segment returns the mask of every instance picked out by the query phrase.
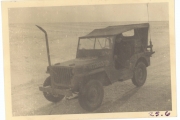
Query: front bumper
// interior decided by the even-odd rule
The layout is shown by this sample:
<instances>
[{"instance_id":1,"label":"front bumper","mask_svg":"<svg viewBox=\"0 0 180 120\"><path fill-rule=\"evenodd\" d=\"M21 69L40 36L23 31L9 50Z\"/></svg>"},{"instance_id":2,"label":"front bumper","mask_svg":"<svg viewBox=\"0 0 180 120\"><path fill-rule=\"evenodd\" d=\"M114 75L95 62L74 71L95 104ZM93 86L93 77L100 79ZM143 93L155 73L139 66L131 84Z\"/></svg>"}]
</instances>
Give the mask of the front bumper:
<instances>
[{"instance_id":1,"label":"front bumper","mask_svg":"<svg viewBox=\"0 0 180 120\"><path fill-rule=\"evenodd\" d=\"M59 95L72 96L72 91L69 89L55 89L50 86L46 86L48 87L39 87L39 89L40 91L49 93L53 95Z\"/></svg>"}]
</instances>

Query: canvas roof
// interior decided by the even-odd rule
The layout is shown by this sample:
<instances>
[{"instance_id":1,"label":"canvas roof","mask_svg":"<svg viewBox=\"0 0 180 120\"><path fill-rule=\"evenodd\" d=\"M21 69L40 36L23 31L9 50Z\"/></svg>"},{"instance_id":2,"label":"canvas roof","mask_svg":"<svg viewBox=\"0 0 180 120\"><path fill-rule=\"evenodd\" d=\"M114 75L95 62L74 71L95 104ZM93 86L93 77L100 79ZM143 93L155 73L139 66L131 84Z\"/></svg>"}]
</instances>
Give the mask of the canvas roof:
<instances>
[{"instance_id":1,"label":"canvas roof","mask_svg":"<svg viewBox=\"0 0 180 120\"><path fill-rule=\"evenodd\" d=\"M121 33L128 31L132 29L143 28L147 28L149 27L149 23L143 23L139 24L135 24L123 25L111 26L104 28L100 29L96 29L91 32L85 36L80 37L80 38L84 38L97 37L111 36L120 34Z\"/></svg>"}]
</instances>

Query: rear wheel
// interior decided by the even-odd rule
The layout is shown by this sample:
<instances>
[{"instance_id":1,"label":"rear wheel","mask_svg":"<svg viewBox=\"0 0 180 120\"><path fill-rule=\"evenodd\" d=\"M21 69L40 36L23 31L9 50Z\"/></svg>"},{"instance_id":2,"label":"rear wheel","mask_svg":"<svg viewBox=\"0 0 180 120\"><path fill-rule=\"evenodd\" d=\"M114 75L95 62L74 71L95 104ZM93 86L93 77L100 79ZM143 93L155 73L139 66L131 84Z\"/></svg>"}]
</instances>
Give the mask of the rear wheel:
<instances>
[{"instance_id":1,"label":"rear wheel","mask_svg":"<svg viewBox=\"0 0 180 120\"><path fill-rule=\"evenodd\" d=\"M49 101L53 102L57 102L61 101L64 97L64 95L52 95L52 94L47 92L43 92L44 97ZM46 79L44 82L43 87L51 86L51 80L50 76L47 78Z\"/></svg>"},{"instance_id":2,"label":"rear wheel","mask_svg":"<svg viewBox=\"0 0 180 120\"><path fill-rule=\"evenodd\" d=\"M80 90L78 100L79 98L79 103L83 109L87 110L88 111L92 111L98 108L98 106L99 108L103 100L104 94L103 86L102 85L99 81L95 80L91 80L89 81L85 84L83 84Z\"/></svg>"},{"instance_id":3,"label":"rear wheel","mask_svg":"<svg viewBox=\"0 0 180 120\"><path fill-rule=\"evenodd\" d=\"M146 80L147 74L146 65L142 62L140 62L136 65L134 73L132 80L133 84L138 87L142 86L142 84L143 86Z\"/></svg>"}]
</instances>

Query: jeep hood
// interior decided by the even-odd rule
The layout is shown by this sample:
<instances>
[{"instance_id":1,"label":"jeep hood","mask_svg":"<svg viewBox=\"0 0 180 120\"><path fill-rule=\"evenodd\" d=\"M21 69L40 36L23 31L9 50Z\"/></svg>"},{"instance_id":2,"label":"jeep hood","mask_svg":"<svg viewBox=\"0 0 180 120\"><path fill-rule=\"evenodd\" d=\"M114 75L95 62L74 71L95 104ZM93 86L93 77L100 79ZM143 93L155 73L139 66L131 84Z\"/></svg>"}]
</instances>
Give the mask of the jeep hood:
<instances>
[{"instance_id":1,"label":"jeep hood","mask_svg":"<svg viewBox=\"0 0 180 120\"><path fill-rule=\"evenodd\" d=\"M70 60L64 62L55 64L55 66L64 66L69 67L67 66L72 67L81 66L90 65L88 64L99 62L103 60L104 59L96 58L78 58Z\"/></svg>"}]
</instances>

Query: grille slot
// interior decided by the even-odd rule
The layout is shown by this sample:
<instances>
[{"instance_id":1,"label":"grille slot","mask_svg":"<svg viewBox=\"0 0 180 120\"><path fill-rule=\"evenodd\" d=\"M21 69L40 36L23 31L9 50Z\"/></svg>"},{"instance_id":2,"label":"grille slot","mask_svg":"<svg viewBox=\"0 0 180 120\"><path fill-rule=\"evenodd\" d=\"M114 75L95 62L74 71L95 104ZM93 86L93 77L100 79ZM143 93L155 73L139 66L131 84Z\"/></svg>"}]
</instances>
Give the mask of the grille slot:
<instances>
[{"instance_id":1,"label":"grille slot","mask_svg":"<svg viewBox=\"0 0 180 120\"><path fill-rule=\"evenodd\" d=\"M70 85L72 77L72 68L68 67L64 67L60 66L62 67L57 66L53 66L52 69L53 70L52 74L54 77L54 82L58 84L65 85Z\"/></svg>"}]
</instances>

